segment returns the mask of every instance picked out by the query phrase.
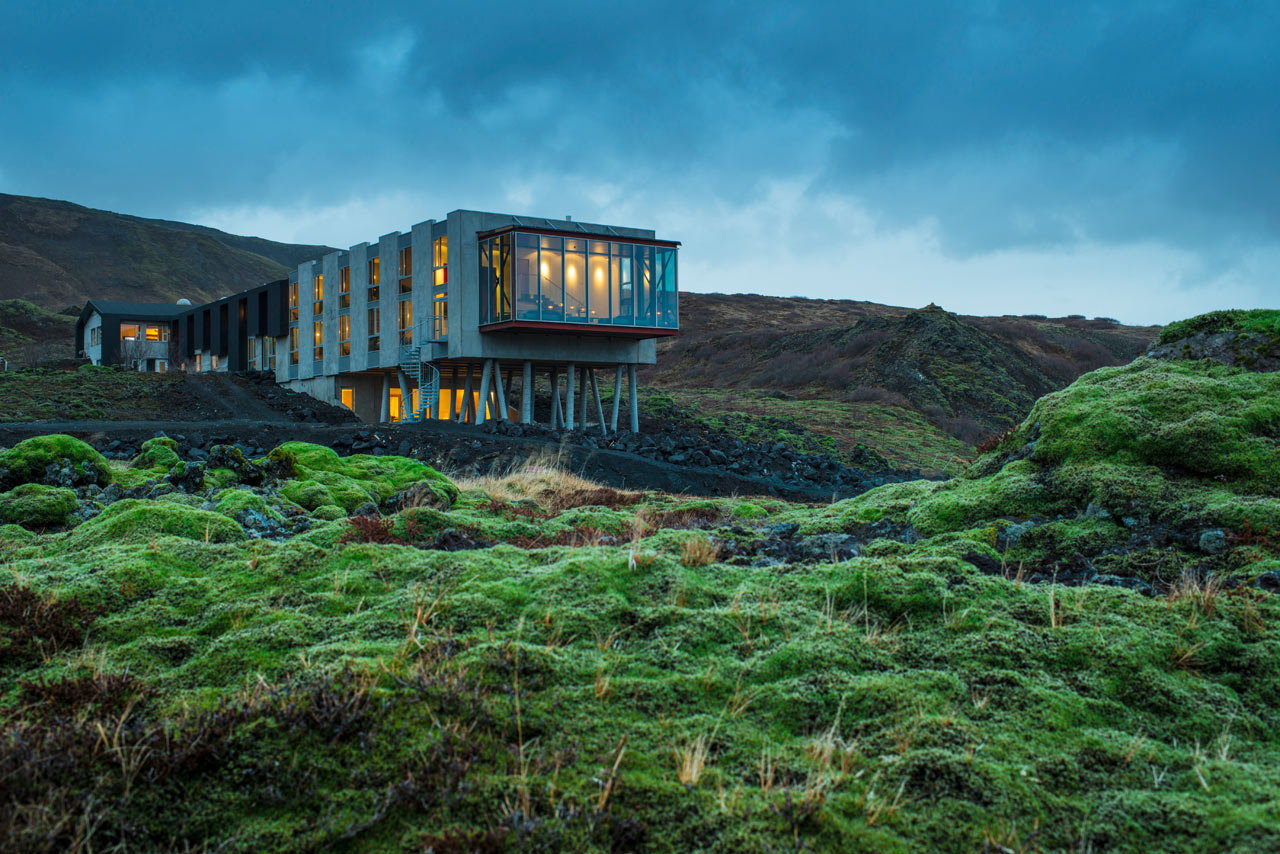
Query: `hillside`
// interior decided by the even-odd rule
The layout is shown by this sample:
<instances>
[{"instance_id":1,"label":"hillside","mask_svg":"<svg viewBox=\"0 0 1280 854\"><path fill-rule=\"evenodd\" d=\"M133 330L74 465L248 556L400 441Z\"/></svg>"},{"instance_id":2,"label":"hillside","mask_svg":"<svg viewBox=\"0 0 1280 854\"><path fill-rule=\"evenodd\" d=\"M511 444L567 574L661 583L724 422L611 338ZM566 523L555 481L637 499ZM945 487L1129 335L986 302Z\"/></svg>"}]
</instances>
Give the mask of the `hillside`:
<instances>
[{"instance_id":1,"label":"hillside","mask_svg":"<svg viewBox=\"0 0 1280 854\"><path fill-rule=\"evenodd\" d=\"M201 226L138 218L87 208L69 202L0 194L0 299L25 299L45 309L55 310L80 305L89 297L142 302L172 302L184 297L199 303L286 275L288 267L332 250L322 246L298 246L227 234Z\"/></svg>"},{"instance_id":2,"label":"hillside","mask_svg":"<svg viewBox=\"0 0 1280 854\"><path fill-rule=\"evenodd\" d=\"M213 448L203 464L172 439L151 440L132 461L109 460L70 436L36 437L0 454L0 670L0 763L7 816L0 829L5 850L448 851L1270 852L1280 848L1274 801L1280 775L1280 378L1280 311L1227 314L1187 325L1166 356L1096 370L1036 402L1026 419L957 479L889 484L846 501L808 506L770 498L700 499L598 488L537 461L497 478L446 477L413 458L337 453L295 441L251 462L230 447ZM1200 334L1248 344L1233 355L1183 358Z\"/></svg>"},{"instance_id":3,"label":"hillside","mask_svg":"<svg viewBox=\"0 0 1280 854\"><path fill-rule=\"evenodd\" d=\"M961 316L931 305L918 311L863 302L737 295L682 293L680 336L660 342L658 366L643 371L643 380L668 392L660 403L665 413L753 434L788 434L850 454L862 443L895 462L920 464L921 456L939 461L935 469L948 470L970 455L974 444L1019 422L1037 397L1062 387L1089 370L1128 362L1153 343L1159 328L1125 326L1107 319Z\"/></svg>"}]
</instances>

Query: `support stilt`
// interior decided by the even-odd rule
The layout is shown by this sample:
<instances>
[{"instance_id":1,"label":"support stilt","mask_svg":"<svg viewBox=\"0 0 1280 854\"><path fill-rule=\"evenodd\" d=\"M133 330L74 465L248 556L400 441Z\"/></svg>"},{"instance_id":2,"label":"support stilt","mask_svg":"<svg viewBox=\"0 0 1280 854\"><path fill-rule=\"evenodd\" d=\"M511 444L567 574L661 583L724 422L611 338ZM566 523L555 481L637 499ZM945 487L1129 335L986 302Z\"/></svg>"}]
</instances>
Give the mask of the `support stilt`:
<instances>
[{"instance_id":1,"label":"support stilt","mask_svg":"<svg viewBox=\"0 0 1280 854\"><path fill-rule=\"evenodd\" d=\"M596 406L599 427L602 435L607 435L608 431L605 420L603 407L600 395L597 379L593 368L588 370Z\"/></svg>"},{"instance_id":2,"label":"support stilt","mask_svg":"<svg viewBox=\"0 0 1280 854\"><path fill-rule=\"evenodd\" d=\"M390 374L384 371L381 395L381 400L380 423L387 423L390 419Z\"/></svg>"},{"instance_id":3,"label":"support stilt","mask_svg":"<svg viewBox=\"0 0 1280 854\"><path fill-rule=\"evenodd\" d=\"M495 383L494 394L496 402L494 415L498 421L503 421L507 420L507 402L501 367L495 360L493 369Z\"/></svg>"},{"instance_id":4,"label":"support stilt","mask_svg":"<svg viewBox=\"0 0 1280 854\"><path fill-rule=\"evenodd\" d=\"M551 428L554 430L559 428L562 422L560 386L559 370L553 367L550 372L550 381L552 389L551 412Z\"/></svg>"},{"instance_id":5,"label":"support stilt","mask_svg":"<svg viewBox=\"0 0 1280 854\"><path fill-rule=\"evenodd\" d=\"M474 423L478 425L484 424L488 417L492 364L492 360L485 360L482 371L479 394Z\"/></svg>"},{"instance_id":6,"label":"support stilt","mask_svg":"<svg viewBox=\"0 0 1280 854\"><path fill-rule=\"evenodd\" d=\"M577 372L576 363L569 363L567 367L566 408L565 416L566 418L566 429L570 430L574 430L575 408L575 384Z\"/></svg>"},{"instance_id":7,"label":"support stilt","mask_svg":"<svg viewBox=\"0 0 1280 854\"><path fill-rule=\"evenodd\" d=\"M622 367L619 365L615 372L615 380L610 423L610 430L615 433L618 431L618 420L622 390Z\"/></svg>"},{"instance_id":8,"label":"support stilt","mask_svg":"<svg viewBox=\"0 0 1280 854\"><path fill-rule=\"evenodd\" d=\"M639 432L638 393L636 377L636 365L633 363L628 365L629 391L629 399L631 430L634 434Z\"/></svg>"},{"instance_id":9,"label":"support stilt","mask_svg":"<svg viewBox=\"0 0 1280 854\"><path fill-rule=\"evenodd\" d=\"M585 431L588 425L588 404L589 394L588 379L589 367L584 367L581 372L579 391L580 396L579 409L579 418L580 428Z\"/></svg>"},{"instance_id":10,"label":"support stilt","mask_svg":"<svg viewBox=\"0 0 1280 854\"><path fill-rule=\"evenodd\" d=\"M468 363L465 369L465 378L462 398L459 404L456 420L457 423L463 423L468 420L470 412L472 400L472 366Z\"/></svg>"},{"instance_id":11,"label":"support stilt","mask_svg":"<svg viewBox=\"0 0 1280 854\"><path fill-rule=\"evenodd\" d=\"M530 425L533 421L533 366L531 361L525 361L523 365L522 380L521 423Z\"/></svg>"}]
</instances>

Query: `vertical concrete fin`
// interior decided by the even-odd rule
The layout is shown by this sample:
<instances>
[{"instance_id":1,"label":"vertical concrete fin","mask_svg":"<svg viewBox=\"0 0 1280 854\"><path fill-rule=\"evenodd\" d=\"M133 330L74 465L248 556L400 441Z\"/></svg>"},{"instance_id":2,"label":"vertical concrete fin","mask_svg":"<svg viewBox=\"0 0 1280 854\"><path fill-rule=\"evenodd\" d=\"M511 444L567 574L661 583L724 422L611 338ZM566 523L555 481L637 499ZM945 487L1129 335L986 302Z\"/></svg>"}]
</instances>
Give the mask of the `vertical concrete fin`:
<instances>
[{"instance_id":1,"label":"vertical concrete fin","mask_svg":"<svg viewBox=\"0 0 1280 854\"><path fill-rule=\"evenodd\" d=\"M636 376L637 374L636 365L633 363L628 365L629 387L629 403L630 411L631 431L634 433L639 433L638 393Z\"/></svg>"},{"instance_id":2,"label":"vertical concrete fin","mask_svg":"<svg viewBox=\"0 0 1280 854\"><path fill-rule=\"evenodd\" d=\"M524 361L522 371L522 390L521 413L521 423L528 424L533 423L533 366L531 361Z\"/></svg>"},{"instance_id":3,"label":"vertical concrete fin","mask_svg":"<svg viewBox=\"0 0 1280 854\"><path fill-rule=\"evenodd\" d=\"M616 433L618 429L618 420L622 391L622 385L623 369L620 364L615 371L615 378L614 391L610 424L610 430Z\"/></svg>"},{"instance_id":4,"label":"vertical concrete fin","mask_svg":"<svg viewBox=\"0 0 1280 854\"><path fill-rule=\"evenodd\" d=\"M574 430L575 408L575 383L577 372L576 363L569 363L567 367L566 399L566 429L570 430Z\"/></svg>"}]
</instances>

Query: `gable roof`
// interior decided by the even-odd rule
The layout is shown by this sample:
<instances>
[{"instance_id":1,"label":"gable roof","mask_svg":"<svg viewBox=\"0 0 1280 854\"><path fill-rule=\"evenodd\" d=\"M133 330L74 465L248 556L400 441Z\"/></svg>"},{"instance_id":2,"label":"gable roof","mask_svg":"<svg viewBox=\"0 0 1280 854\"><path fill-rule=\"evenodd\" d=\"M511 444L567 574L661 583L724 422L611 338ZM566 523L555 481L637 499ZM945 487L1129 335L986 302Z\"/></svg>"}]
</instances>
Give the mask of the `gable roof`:
<instances>
[{"instance_id":1,"label":"gable roof","mask_svg":"<svg viewBox=\"0 0 1280 854\"><path fill-rule=\"evenodd\" d=\"M139 319L173 319L194 307L189 305L111 301L92 299L86 304L86 309L91 307L99 313Z\"/></svg>"}]
</instances>

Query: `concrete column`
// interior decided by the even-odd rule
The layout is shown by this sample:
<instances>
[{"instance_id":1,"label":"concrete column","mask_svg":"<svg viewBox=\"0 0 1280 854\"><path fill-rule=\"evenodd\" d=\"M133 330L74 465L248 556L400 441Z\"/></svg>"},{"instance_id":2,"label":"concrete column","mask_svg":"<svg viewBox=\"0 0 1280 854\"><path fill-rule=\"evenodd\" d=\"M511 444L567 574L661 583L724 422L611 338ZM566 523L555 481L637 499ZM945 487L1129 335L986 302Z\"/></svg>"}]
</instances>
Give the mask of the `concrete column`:
<instances>
[{"instance_id":1,"label":"concrete column","mask_svg":"<svg viewBox=\"0 0 1280 854\"><path fill-rule=\"evenodd\" d=\"M562 422L561 410L560 379L558 369L552 368L549 374L551 389L551 412L550 425L553 430L557 429Z\"/></svg>"},{"instance_id":2,"label":"concrete column","mask_svg":"<svg viewBox=\"0 0 1280 854\"><path fill-rule=\"evenodd\" d=\"M622 392L622 367L620 364L615 371L615 378L614 391L610 424L610 430L616 433L618 428L618 420L620 404Z\"/></svg>"},{"instance_id":3,"label":"concrete column","mask_svg":"<svg viewBox=\"0 0 1280 854\"><path fill-rule=\"evenodd\" d=\"M495 412L496 420L501 421L507 420L507 410L506 387L504 386L501 368L499 363L495 360L493 370L495 386L494 392L496 400Z\"/></svg>"},{"instance_id":4,"label":"concrete column","mask_svg":"<svg viewBox=\"0 0 1280 854\"><path fill-rule=\"evenodd\" d=\"M472 369L469 362L465 367L465 379L462 394L457 404L457 414L454 420L458 423L462 423L466 420L471 400L472 374Z\"/></svg>"},{"instance_id":5,"label":"concrete column","mask_svg":"<svg viewBox=\"0 0 1280 854\"><path fill-rule=\"evenodd\" d=\"M569 363L567 367L566 408L565 416L566 420L565 425L568 430L574 430L575 408L575 383L577 372L576 363Z\"/></svg>"},{"instance_id":6,"label":"concrete column","mask_svg":"<svg viewBox=\"0 0 1280 854\"><path fill-rule=\"evenodd\" d=\"M410 413L413 413L411 388L409 388L407 375L402 371L397 369L397 378L401 394L401 423L410 420Z\"/></svg>"},{"instance_id":7,"label":"concrete column","mask_svg":"<svg viewBox=\"0 0 1280 854\"><path fill-rule=\"evenodd\" d=\"M390 420L390 373L383 372L382 388L381 393L381 403L380 422L385 423Z\"/></svg>"},{"instance_id":8,"label":"concrete column","mask_svg":"<svg viewBox=\"0 0 1280 854\"><path fill-rule=\"evenodd\" d=\"M533 366L531 361L523 362L522 378L521 424L533 424Z\"/></svg>"},{"instance_id":9,"label":"concrete column","mask_svg":"<svg viewBox=\"0 0 1280 854\"><path fill-rule=\"evenodd\" d=\"M636 365L633 363L628 365L629 389L629 398L631 429L633 433L639 433L638 394L636 375Z\"/></svg>"},{"instance_id":10,"label":"concrete column","mask_svg":"<svg viewBox=\"0 0 1280 854\"><path fill-rule=\"evenodd\" d=\"M580 428L585 431L588 424L588 402L589 394L588 379L589 367L584 367L581 372L579 391L580 400L579 405L579 420Z\"/></svg>"},{"instance_id":11,"label":"concrete column","mask_svg":"<svg viewBox=\"0 0 1280 854\"><path fill-rule=\"evenodd\" d=\"M487 418L487 410L493 364L492 360L485 360L482 371L479 394L474 423L478 425L484 424Z\"/></svg>"},{"instance_id":12,"label":"concrete column","mask_svg":"<svg viewBox=\"0 0 1280 854\"><path fill-rule=\"evenodd\" d=\"M589 369L589 374L598 417L598 422L602 435L607 435L608 431L606 423L596 375L594 373L594 369Z\"/></svg>"}]
</instances>

